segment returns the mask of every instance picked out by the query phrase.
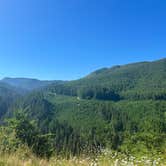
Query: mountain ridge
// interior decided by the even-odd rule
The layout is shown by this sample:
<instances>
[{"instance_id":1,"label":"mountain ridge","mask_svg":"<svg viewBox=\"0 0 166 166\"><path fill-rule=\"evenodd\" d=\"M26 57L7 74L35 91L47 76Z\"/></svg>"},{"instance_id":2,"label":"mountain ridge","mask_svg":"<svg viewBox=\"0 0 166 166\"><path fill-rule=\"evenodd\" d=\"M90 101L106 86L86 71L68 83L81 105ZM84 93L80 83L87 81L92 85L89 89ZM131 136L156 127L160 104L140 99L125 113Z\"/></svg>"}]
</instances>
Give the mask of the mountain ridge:
<instances>
[{"instance_id":1,"label":"mountain ridge","mask_svg":"<svg viewBox=\"0 0 166 166\"><path fill-rule=\"evenodd\" d=\"M63 81L60 81L56 80L58 81L50 80L52 81L46 80L40 80L32 78L26 78L20 77L16 78L6 77L4 78L0 81L1 82L6 83L10 85L15 87L24 89L28 91L30 91L41 88L50 84L55 83L60 83Z\"/></svg>"},{"instance_id":2,"label":"mountain ridge","mask_svg":"<svg viewBox=\"0 0 166 166\"><path fill-rule=\"evenodd\" d=\"M4 124L6 118L11 118L12 126L6 126L8 131L11 131L17 134L12 137L10 132L8 132L8 137L4 136L0 144L5 141L5 148L10 147L17 150L17 144L10 143L10 139L21 142L21 145L27 145L32 150L34 154L41 157L46 156L51 157L53 154L69 156L73 156L85 154L96 154L104 149L108 149L126 154L143 156L155 154L159 156L159 153L165 156L166 136L166 59L147 63L139 63L121 66L115 66L110 69L105 68L92 73L90 77L86 77L74 81L60 82L56 82L45 87L33 90L22 96L15 94L15 88L5 83L0 83L0 123Z\"/></svg>"},{"instance_id":3,"label":"mountain ridge","mask_svg":"<svg viewBox=\"0 0 166 166\"><path fill-rule=\"evenodd\" d=\"M140 99L147 98L160 98L166 99L166 58L155 61L149 62L140 62L132 64L129 64L121 66L117 66L110 68L103 68L91 73L83 78L76 80L67 82L63 84L59 85L52 84L48 86L48 90L51 90L56 93L65 95L74 96L80 96L84 98L99 98L95 96L107 96L106 99L110 100L114 98L114 97L119 100L122 99L128 99L128 97L135 99L142 98ZM159 92L162 97L158 96L156 92ZM139 90L139 96L137 95Z\"/></svg>"},{"instance_id":4,"label":"mountain ridge","mask_svg":"<svg viewBox=\"0 0 166 166\"><path fill-rule=\"evenodd\" d=\"M87 98L95 98L96 94L96 90L105 95L111 94L115 94L121 98L125 98L129 94L136 95L138 89L140 89L141 93L151 93L152 91L159 90L165 94L166 84L166 58L155 61L147 62L137 62L124 65L118 65L108 68L102 68L93 72L86 76L76 80L71 81L51 80L42 80L27 78L13 78L7 77L1 80L0 82L6 83L14 87L22 89L26 91L30 91L44 89L52 90L54 92L58 94L73 96L78 96L84 92L86 96L91 96Z\"/></svg>"}]
</instances>

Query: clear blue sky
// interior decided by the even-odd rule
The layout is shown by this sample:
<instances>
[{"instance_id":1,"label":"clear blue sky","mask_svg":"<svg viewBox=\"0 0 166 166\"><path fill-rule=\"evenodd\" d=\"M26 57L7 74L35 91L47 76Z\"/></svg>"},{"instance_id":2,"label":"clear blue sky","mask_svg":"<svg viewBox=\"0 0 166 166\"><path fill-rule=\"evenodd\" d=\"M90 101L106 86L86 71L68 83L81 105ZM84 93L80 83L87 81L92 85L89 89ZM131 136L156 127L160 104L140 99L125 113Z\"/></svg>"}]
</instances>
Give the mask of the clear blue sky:
<instances>
[{"instance_id":1,"label":"clear blue sky","mask_svg":"<svg viewBox=\"0 0 166 166\"><path fill-rule=\"evenodd\" d=\"M79 78L93 71L102 67L108 67L113 65L130 63L140 61L154 60L166 57L166 0L0 0L0 78L7 76L14 77L29 77L43 79L65 79L69 80Z\"/></svg>"}]
</instances>

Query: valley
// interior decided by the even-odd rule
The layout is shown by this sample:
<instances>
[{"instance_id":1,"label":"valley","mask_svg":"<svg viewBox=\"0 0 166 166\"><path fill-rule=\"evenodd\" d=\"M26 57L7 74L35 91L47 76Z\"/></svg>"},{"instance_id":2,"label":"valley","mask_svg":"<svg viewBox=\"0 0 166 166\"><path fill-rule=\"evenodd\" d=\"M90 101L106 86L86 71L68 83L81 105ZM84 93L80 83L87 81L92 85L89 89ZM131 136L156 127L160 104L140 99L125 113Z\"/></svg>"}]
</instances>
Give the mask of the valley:
<instances>
[{"instance_id":1,"label":"valley","mask_svg":"<svg viewBox=\"0 0 166 166\"><path fill-rule=\"evenodd\" d=\"M69 165L83 165L99 166L116 165L130 164L141 165L146 160L147 164L166 165L166 67L166 58L161 60L150 62L143 62L101 69L94 72L80 79L71 81L42 81L34 79L18 78L6 78L0 81L0 122L1 126L0 139L0 154L2 154L0 158L0 163L11 162L7 159L15 157L19 163L25 162L19 158L21 154L26 156L25 161L35 165L50 165L54 165L53 159L59 162L63 160L64 164L68 161ZM12 154L19 154L15 156Z\"/></svg>"}]
</instances>

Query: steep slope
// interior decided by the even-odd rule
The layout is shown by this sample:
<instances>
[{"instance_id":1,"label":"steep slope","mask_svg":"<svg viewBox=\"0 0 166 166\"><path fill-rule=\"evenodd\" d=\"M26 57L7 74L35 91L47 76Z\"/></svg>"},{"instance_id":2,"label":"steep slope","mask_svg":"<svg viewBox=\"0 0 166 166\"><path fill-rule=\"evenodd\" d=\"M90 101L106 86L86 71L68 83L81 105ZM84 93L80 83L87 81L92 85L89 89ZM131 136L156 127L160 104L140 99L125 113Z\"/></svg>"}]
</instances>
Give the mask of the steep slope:
<instances>
[{"instance_id":1,"label":"steep slope","mask_svg":"<svg viewBox=\"0 0 166 166\"><path fill-rule=\"evenodd\" d=\"M94 98L108 100L133 99L142 99L146 98L157 99L166 99L166 59L162 59L157 61L151 62L145 62L130 64L122 66L117 66L110 68L105 68L98 70L83 78L75 81L71 81L61 85L52 85L48 87L48 89L59 94L62 94L74 96L79 96L83 98L90 98L88 99Z\"/></svg>"},{"instance_id":2,"label":"steep slope","mask_svg":"<svg viewBox=\"0 0 166 166\"><path fill-rule=\"evenodd\" d=\"M6 113L7 113L11 106L20 96L20 90L18 93L17 89L16 89L13 87L9 85L4 83L0 83L0 122L1 120Z\"/></svg>"},{"instance_id":3,"label":"steep slope","mask_svg":"<svg viewBox=\"0 0 166 166\"><path fill-rule=\"evenodd\" d=\"M124 85L121 89L123 90L133 88L140 88L138 87L145 88L154 88L158 87L161 88L165 88L166 84L166 59L162 59L162 60L151 62L146 62L130 64L122 66L117 66L103 70L99 70L89 75L80 81L82 82L91 81L97 81L98 84L112 85ZM128 84L133 84L129 86Z\"/></svg>"},{"instance_id":4,"label":"steep slope","mask_svg":"<svg viewBox=\"0 0 166 166\"><path fill-rule=\"evenodd\" d=\"M165 154L166 122L165 120L166 116L166 101L160 101L147 100L143 101L121 101L117 102L93 100L79 99L76 97L58 95L46 94L36 92L26 97L28 98L24 100L22 109L23 115L27 115L27 122L31 120L39 131L41 138L47 138L45 136L50 136L48 139L50 143L54 143L51 146L54 152L58 154L73 155L84 153L96 153L105 148L116 150L127 153L142 155L155 153L156 154L160 153ZM25 133L31 132L31 129L25 128ZM38 141L36 145L42 145ZM19 127L23 129L24 125ZM45 144L44 148L48 147Z\"/></svg>"},{"instance_id":5,"label":"steep slope","mask_svg":"<svg viewBox=\"0 0 166 166\"><path fill-rule=\"evenodd\" d=\"M145 62L113 67L114 68L106 68L96 71L85 77L79 80L50 85L37 91L36 90L21 98L19 102L18 107L14 107L12 111L19 110L17 115L13 115L15 124L16 138L19 138L22 143L27 145L34 150L34 153L40 156L53 153L59 155L63 154L66 156L86 154L92 153L93 154L97 153L104 149L109 149L123 152L123 153L143 156L156 154L157 155L161 154L165 157L166 141L166 103L165 99L166 71L166 59L153 62Z\"/></svg>"}]
</instances>

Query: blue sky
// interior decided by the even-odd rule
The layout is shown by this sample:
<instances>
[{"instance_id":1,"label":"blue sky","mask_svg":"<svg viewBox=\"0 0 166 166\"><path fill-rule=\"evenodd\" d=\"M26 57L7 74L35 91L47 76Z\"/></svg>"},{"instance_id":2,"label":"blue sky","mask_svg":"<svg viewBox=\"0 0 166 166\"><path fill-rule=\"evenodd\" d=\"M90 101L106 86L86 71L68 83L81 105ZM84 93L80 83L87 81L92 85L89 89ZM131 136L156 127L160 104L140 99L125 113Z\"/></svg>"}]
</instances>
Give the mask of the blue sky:
<instances>
[{"instance_id":1,"label":"blue sky","mask_svg":"<svg viewBox=\"0 0 166 166\"><path fill-rule=\"evenodd\" d=\"M0 78L8 76L13 77L27 77L43 79L58 79L69 80L79 78L97 69L104 67L109 67L113 65L130 63L140 61L150 61L166 57L166 12L165 8L166 4L166 0L79 0L0 0Z\"/></svg>"}]
</instances>

